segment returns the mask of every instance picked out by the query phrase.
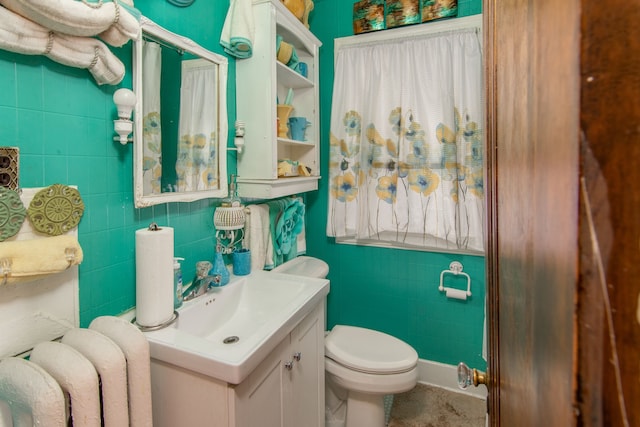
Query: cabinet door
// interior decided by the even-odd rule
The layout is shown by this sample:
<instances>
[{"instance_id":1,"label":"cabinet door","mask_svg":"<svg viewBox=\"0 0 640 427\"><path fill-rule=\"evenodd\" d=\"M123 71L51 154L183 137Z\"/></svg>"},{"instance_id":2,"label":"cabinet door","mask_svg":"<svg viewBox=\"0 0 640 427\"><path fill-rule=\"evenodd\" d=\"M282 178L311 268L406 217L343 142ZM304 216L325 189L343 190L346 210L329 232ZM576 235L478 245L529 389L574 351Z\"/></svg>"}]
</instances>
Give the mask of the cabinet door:
<instances>
[{"instance_id":1,"label":"cabinet door","mask_svg":"<svg viewBox=\"0 0 640 427\"><path fill-rule=\"evenodd\" d=\"M288 354L289 337L277 346L269 356L241 384L235 387L235 427L281 427L285 425L285 391L289 381L289 375L283 365Z\"/></svg>"},{"instance_id":2,"label":"cabinet door","mask_svg":"<svg viewBox=\"0 0 640 427\"><path fill-rule=\"evenodd\" d=\"M325 399L324 390L324 304L322 303L292 331L291 338L290 355L293 361L293 365L291 373L291 404L290 409L287 413L287 427L319 427L324 426L324 403Z\"/></svg>"}]
</instances>

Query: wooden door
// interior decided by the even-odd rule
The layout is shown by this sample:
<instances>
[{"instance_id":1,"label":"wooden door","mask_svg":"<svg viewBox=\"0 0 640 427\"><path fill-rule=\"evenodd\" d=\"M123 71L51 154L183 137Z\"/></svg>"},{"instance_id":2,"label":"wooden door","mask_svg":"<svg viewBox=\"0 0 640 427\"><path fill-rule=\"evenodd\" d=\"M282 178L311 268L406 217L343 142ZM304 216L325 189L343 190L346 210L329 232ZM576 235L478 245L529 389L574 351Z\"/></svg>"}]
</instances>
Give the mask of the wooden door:
<instances>
[{"instance_id":1,"label":"wooden door","mask_svg":"<svg viewBox=\"0 0 640 427\"><path fill-rule=\"evenodd\" d=\"M640 7L639 1L607 0L606 5L595 0L582 0L581 69L581 169L582 182L580 212L580 272L578 294L578 387L576 399L579 426L640 426L640 269L640 190L637 184L640 180Z\"/></svg>"},{"instance_id":2,"label":"wooden door","mask_svg":"<svg viewBox=\"0 0 640 427\"><path fill-rule=\"evenodd\" d=\"M492 380L489 389L491 425L527 427L573 425L574 370L574 307L578 270L579 97L579 0L537 0L491 0L484 3L487 92L488 201L489 231L488 254L489 374Z\"/></svg>"},{"instance_id":3,"label":"wooden door","mask_svg":"<svg viewBox=\"0 0 640 427\"><path fill-rule=\"evenodd\" d=\"M488 0L484 3L487 69L488 215L489 219L488 262L490 417L492 426L640 426L640 383L638 376L640 353L640 194L640 52L640 3L626 0L576 0L504 1Z\"/></svg>"}]
</instances>

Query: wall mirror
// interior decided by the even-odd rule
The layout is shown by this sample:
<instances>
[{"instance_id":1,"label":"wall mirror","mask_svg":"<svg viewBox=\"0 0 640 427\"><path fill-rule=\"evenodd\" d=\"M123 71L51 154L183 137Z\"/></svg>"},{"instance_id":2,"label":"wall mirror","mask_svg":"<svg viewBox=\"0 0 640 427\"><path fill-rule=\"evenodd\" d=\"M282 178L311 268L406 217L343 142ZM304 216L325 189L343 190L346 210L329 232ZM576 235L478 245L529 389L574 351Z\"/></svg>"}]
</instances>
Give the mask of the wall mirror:
<instances>
[{"instance_id":1,"label":"wall mirror","mask_svg":"<svg viewBox=\"0 0 640 427\"><path fill-rule=\"evenodd\" d=\"M136 208L170 202L186 202L207 198L221 198L227 195L226 149L228 125L226 98L228 63L227 59L206 49L189 39L168 31L147 18L141 17L142 36L133 45L133 88L137 98L134 116L135 123L134 140L134 195Z\"/></svg>"}]
</instances>

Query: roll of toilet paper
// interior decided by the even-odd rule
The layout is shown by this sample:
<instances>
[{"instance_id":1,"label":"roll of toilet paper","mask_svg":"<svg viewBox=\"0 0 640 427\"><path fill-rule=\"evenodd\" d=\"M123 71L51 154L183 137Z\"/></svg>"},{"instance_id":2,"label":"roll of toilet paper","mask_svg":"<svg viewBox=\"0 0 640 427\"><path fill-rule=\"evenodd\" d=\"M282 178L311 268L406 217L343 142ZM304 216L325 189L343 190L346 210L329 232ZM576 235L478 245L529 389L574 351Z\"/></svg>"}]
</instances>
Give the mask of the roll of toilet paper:
<instances>
[{"instance_id":1,"label":"roll of toilet paper","mask_svg":"<svg viewBox=\"0 0 640 427\"><path fill-rule=\"evenodd\" d=\"M170 320L173 315L173 268L174 246L174 230L170 227L154 227L153 223L149 228L136 230L136 321L140 326L151 327L160 325Z\"/></svg>"},{"instance_id":2,"label":"roll of toilet paper","mask_svg":"<svg viewBox=\"0 0 640 427\"><path fill-rule=\"evenodd\" d=\"M467 295L466 291L457 289L446 288L446 297L456 299L465 300L467 299Z\"/></svg>"}]
</instances>

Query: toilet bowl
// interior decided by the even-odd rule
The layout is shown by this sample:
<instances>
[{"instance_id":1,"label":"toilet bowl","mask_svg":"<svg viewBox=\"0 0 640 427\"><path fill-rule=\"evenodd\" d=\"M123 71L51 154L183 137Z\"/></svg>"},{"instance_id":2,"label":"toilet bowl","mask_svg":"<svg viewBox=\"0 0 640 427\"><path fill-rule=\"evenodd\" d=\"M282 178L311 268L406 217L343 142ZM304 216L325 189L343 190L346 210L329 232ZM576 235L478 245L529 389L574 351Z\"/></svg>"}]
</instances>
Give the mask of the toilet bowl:
<instances>
[{"instance_id":1,"label":"toilet bowl","mask_svg":"<svg viewBox=\"0 0 640 427\"><path fill-rule=\"evenodd\" d=\"M370 329L352 326L337 325L325 335L325 385L326 427L385 427L384 396L411 390L417 383L417 368L418 354L410 345L390 335ZM327 276L329 269L327 264L323 261L312 257L300 256L279 266L272 271L289 274L323 278Z\"/></svg>"}]
</instances>

